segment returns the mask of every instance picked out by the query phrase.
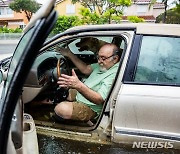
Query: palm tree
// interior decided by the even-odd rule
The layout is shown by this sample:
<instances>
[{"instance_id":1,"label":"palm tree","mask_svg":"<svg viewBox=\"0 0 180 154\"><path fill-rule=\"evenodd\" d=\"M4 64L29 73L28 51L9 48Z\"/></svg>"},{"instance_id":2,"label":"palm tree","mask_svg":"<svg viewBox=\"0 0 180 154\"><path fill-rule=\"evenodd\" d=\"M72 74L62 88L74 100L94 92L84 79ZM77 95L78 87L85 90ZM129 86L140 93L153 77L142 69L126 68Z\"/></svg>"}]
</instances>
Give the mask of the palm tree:
<instances>
[{"instance_id":1,"label":"palm tree","mask_svg":"<svg viewBox=\"0 0 180 154\"><path fill-rule=\"evenodd\" d=\"M163 17L162 22L165 23L166 23L167 14L167 10L168 4L167 5L168 0L162 0L162 4L163 3L165 8L163 9L165 9L162 19ZM157 0L151 0L150 4L149 5L149 10L151 7L152 6L156 3L157 3Z\"/></svg>"},{"instance_id":2,"label":"palm tree","mask_svg":"<svg viewBox=\"0 0 180 154\"><path fill-rule=\"evenodd\" d=\"M180 0L179 1L175 1L174 4L176 4L176 7L170 8L172 9L167 10L166 23L169 24L180 24ZM157 23L158 23L162 22L164 15L164 13L160 14L158 17L157 15L156 22Z\"/></svg>"}]
</instances>

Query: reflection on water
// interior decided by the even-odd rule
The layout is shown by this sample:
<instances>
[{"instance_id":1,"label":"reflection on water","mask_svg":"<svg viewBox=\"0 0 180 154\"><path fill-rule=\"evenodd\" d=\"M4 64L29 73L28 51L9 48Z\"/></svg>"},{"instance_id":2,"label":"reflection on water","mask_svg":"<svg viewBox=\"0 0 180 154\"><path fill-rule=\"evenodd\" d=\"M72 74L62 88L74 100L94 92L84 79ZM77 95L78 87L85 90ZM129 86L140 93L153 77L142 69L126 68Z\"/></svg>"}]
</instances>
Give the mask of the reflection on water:
<instances>
[{"instance_id":1,"label":"reflection on water","mask_svg":"<svg viewBox=\"0 0 180 154\"><path fill-rule=\"evenodd\" d=\"M76 141L63 139L53 137L49 137L42 135L38 135L39 144L40 154L135 154L145 154L143 153L152 154L173 154L178 153L180 152L170 151L172 150L166 151L157 151L145 149L135 149L124 147L120 147L117 145L108 145L96 144L85 142Z\"/></svg>"}]
</instances>

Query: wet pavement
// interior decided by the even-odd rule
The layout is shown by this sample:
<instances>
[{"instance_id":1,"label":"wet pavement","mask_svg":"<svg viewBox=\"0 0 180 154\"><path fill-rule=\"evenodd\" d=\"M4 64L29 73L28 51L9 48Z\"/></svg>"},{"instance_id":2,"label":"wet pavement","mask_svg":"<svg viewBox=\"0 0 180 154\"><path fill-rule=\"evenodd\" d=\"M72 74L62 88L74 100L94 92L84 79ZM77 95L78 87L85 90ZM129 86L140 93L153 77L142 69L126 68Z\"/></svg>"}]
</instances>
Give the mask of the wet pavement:
<instances>
[{"instance_id":1,"label":"wet pavement","mask_svg":"<svg viewBox=\"0 0 180 154\"><path fill-rule=\"evenodd\" d=\"M40 154L178 154L179 152L180 151L172 150L158 150L157 152L157 149L133 149L130 147L124 147L117 145L105 145L92 143L76 141L73 140L56 138L52 136L53 137L49 137L42 135L38 135L39 144L39 148Z\"/></svg>"},{"instance_id":2,"label":"wet pavement","mask_svg":"<svg viewBox=\"0 0 180 154\"><path fill-rule=\"evenodd\" d=\"M18 40L0 40L0 55L4 54L8 54L13 53L16 47Z\"/></svg>"},{"instance_id":3,"label":"wet pavement","mask_svg":"<svg viewBox=\"0 0 180 154\"><path fill-rule=\"evenodd\" d=\"M13 54L17 44L18 40L0 40L0 61L5 58L12 56L12 54Z\"/></svg>"},{"instance_id":4,"label":"wet pavement","mask_svg":"<svg viewBox=\"0 0 180 154\"><path fill-rule=\"evenodd\" d=\"M52 136L50 136L38 135L39 147L40 154L179 154L180 152L179 150L168 150L164 149L159 150L155 149L133 149L130 147L125 147L117 145L106 145L91 143L66 139L62 139ZM5 57L9 57L14 51L16 44L17 43L6 41L9 43L5 43L1 41L0 42L0 59L4 59Z\"/></svg>"}]
</instances>

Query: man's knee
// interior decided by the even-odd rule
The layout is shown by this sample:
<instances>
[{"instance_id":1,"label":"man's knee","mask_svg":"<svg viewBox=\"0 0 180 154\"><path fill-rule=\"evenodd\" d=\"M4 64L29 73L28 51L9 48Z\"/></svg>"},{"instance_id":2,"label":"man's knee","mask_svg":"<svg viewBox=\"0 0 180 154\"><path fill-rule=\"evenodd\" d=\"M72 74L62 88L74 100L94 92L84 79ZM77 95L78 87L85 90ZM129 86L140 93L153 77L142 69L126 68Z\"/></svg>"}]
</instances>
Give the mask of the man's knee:
<instances>
[{"instance_id":1,"label":"man's knee","mask_svg":"<svg viewBox=\"0 0 180 154\"><path fill-rule=\"evenodd\" d=\"M73 108L72 102L62 102L58 104L57 104L54 110L56 114L65 119L71 119Z\"/></svg>"}]
</instances>

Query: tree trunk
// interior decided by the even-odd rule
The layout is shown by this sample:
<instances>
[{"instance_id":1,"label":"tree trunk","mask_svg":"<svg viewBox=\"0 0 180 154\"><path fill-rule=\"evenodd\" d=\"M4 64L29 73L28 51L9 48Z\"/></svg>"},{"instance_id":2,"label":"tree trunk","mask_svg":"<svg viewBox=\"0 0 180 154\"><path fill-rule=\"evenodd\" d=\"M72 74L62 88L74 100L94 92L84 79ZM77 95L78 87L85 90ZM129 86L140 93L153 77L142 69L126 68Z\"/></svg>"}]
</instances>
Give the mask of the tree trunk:
<instances>
[{"instance_id":1,"label":"tree trunk","mask_svg":"<svg viewBox=\"0 0 180 154\"><path fill-rule=\"evenodd\" d=\"M24 11L29 22L32 16L31 12L25 11Z\"/></svg>"},{"instance_id":2,"label":"tree trunk","mask_svg":"<svg viewBox=\"0 0 180 154\"><path fill-rule=\"evenodd\" d=\"M167 0L164 1L165 9L164 16L163 17L163 21L162 19L163 23L166 23L167 13Z\"/></svg>"}]
</instances>

